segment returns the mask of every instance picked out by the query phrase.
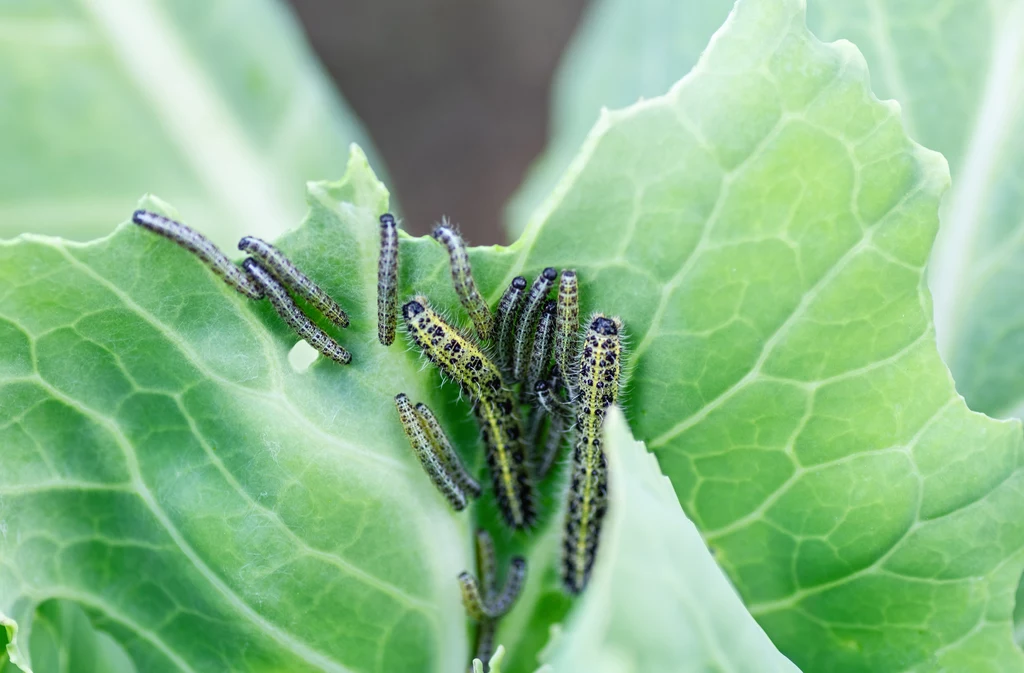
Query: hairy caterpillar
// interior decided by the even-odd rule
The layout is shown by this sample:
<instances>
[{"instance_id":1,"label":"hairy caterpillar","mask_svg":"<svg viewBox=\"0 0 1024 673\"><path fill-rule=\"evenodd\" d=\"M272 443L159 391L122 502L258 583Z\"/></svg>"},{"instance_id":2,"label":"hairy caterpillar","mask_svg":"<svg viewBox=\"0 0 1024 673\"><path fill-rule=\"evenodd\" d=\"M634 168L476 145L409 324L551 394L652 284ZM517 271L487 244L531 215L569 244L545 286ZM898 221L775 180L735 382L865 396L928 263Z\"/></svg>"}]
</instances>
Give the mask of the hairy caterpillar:
<instances>
[{"instance_id":1,"label":"hairy caterpillar","mask_svg":"<svg viewBox=\"0 0 1024 673\"><path fill-rule=\"evenodd\" d=\"M513 279L501 298L496 309L495 319L497 332L497 346L496 351L499 363L507 372L510 368L513 352L515 329L524 297L524 291L527 285L526 280L523 276L518 276Z\"/></svg>"},{"instance_id":2,"label":"hairy caterpillar","mask_svg":"<svg viewBox=\"0 0 1024 673\"><path fill-rule=\"evenodd\" d=\"M570 390L574 387L571 379L574 374L574 360L577 348L579 325L579 301L577 276L575 270L568 269L562 271L556 300L555 337L554 353L558 374Z\"/></svg>"},{"instance_id":3,"label":"hairy caterpillar","mask_svg":"<svg viewBox=\"0 0 1024 673\"><path fill-rule=\"evenodd\" d=\"M524 379L529 362L537 322L554 281L557 277L557 271L553 268L549 267L544 269L531 286L517 324L512 371L514 380L520 381Z\"/></svg>"},{"instance_id":4,"label":"hairy caterpillar","mask_svg":"<svg viewBox=\"0 0 1024 673\"><path fill-rule=\"evenodd\" d=\"M378 338L381 345L390 346L395 339L397 315L398 244L397 220L389 212L380 216L380 250L378 262L377 302L378 318Z\"/></svg>"},{"instance_id":5,"label":"hairy caterpillar","mask_svg":"<svg viewBox=\"0 0 1024 673\"><path fill-rule=\"evenodd\" d=\"M585 587L595 558L602 521L607 505L607 463L601 444L601 431L607 410L617 399L621 369L621 322L599 314L592 319L586 332L580 360L576 401L576 424L577 436L574 451L564 539L563 584L568 593L577 594Z\"/></svg>"},{"instance_id":6,"label":"hairy caterpillar","mask_svg":"<svg viewBox=\"0 0 1024 673\"><path fill-rule=\"evenodd\" d=\"M531 357L523 392L533 392L536 385L539 381L546 379L552 355L555 337L555 318L556 302L549 299L544 306L536 330Z\"/></svg>"},{"instance_id":7,"label":"hairy caterpillar","mask_svg":"<svg viewBox=\"0 0 1024 673\"><path fill-rule=\"evenodd\" d=\"M478 291L473 277L470 263L464 242L457 232L448 223L446 219L432 231L432 236L448 248L453 285L461 303L469 315L481 340L490 341L493 326L493 318L486 303Z\"/></svg>"},{"instance_id":8,"label":"hairy caterpillar","mask_svg":"<svg viewBox=\"0 0 1024 673\"><path fill-rule=\"evenodd\" d=\"M247 236L240 240L238 248L258 259L261 266L289 290L303 297L326 318L339 327L344 328L349 326L349 318L343 309L317 285L297 268L282 252L270 244L258 238Z\"/></svg>"}]
</instances>

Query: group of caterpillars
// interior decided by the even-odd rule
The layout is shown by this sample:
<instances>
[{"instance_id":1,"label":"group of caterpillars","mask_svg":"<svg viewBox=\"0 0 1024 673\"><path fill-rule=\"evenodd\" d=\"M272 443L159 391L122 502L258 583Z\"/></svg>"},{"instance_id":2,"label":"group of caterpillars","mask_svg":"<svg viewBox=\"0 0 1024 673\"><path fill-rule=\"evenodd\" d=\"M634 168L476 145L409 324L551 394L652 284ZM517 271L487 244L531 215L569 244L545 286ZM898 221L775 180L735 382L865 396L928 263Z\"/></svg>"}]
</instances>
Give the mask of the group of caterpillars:
<instances>
[{"instance_id":1,"label":"group of caterpillars","mask_svg":"<svg viewBox=\"0 0 1024 673\"><path fill-rule=\"evenodd\" d=\"M528 288L524 276L514 277L492 313L476 287L464 241L445 220L431 234L447 249L454 287L479 339L472 339L434 310L426 297L417 295L400 308L408 340L448 378L456 382L469 397L481 429L494 494L504 522L515 531L529 529L536 521L535 482L549 475L566 440L573 439L572 465L567 496L562 569L563 586L569 594L579 594L587 583L595 557L601 525L607 503L607 465L600 439L606 412L617 400L621 377L622 327L620 320L596 313L588 322L580 344L579 297L576 271L545 268ZM284 321L320 353L341 365L351 362L351 354L310 320L291 297L298 295L336 326L346 328L350 320L342 308L273 246L257 238L243 237L238 248L250 255L239 268L208 239L187 226L153 212L137 210L132 221L190 250L229 285L253 300L267 298ZM428 476L457 512L483 493L480 483L465 467L433 412L423 403L413 404L404 393L394 397L398 415L412 448ZM491 655L497 620L512 608L526 579L526 560L514 557L500 591L497 585L495 551L490 535L481 529L476 534L477 577L466 571L457 578L468 615L478 622L476 656L486 664ZM378 268L378 340L386 347L394 342L398 317L398 225L391 213L380 216L380 254ZM556 299L549 298L557 283Z\"/></svg>"}]
</instances>

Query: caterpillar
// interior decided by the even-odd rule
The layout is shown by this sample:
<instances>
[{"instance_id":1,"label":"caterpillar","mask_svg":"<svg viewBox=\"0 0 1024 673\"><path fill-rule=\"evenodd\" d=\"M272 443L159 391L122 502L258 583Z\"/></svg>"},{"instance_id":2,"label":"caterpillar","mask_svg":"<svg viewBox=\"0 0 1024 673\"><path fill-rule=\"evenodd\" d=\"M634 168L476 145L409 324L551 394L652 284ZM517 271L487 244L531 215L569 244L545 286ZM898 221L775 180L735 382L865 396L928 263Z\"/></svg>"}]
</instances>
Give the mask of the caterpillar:
<instances>
[{"instance_id":1,"label":"caterpillar","mask_svg":"<svg viewBox=\"0 0 1024 673\"><path fill-rule=\"evenodd\" d=\"M303 297L326 318L338 327L345 328L350 324L348 316L338 304L317 285L297 268L282 252L272 245L256 237L246 236L239 241L238 248L258 259L261 267L271 274L277 281L293 292Z\"/></svg>"},{"instance_id":2,"label":"caterpillar","mask_svg":"<svg viewBox=\"0 0 1024 673\"><path fill-rule=\"evenodd\" d=\"M405 433L414 452L430 479L455 510L460 511L466 507L466 497L459 485L455 483L434 451L434 447L428 429L406 395L401 393L395 396L395 404Z\"/></svg>"},{"instance_id":3,"label":"caterpillar","mask_svg":"<svg viewBox=\"0 0 1024 673\"><path fill-rule=\"evenodd\" d=\"M499 369L480 349L433 311L425 297L417 297L402 306L402 313L409 338L442 373L458 383L474 401L474 412L480 424L497 501L503 517L510 527L520 529L528 528L534 521L533 486L526 462L523 432L514 396L504 384Z\"/></svg>"},{"instance_id":4,"label":"caterpillar","mask_svg":"<svg viewBox=\"0 0 1024 673\"><path fill-rule=\"evenodd\" d=\"M548 300L542 309L541 316L537 324L532 351L525 384L523 392L533 392L536 385L539 381L546 379L552 355L555 338L556 301Z\"/></svg>"},{"instance_id":5,"label":"caterpillar","mask_svg":"<svg viewBox=\"0 0 1024 673\"><path fill-rule=\"evenodd\" d=\"M513 342L516 324L521 308L527 283L523 276L515 276L499 301L495 314L495 320L497 332L497 346L496 351L499 363L505 370L509 370L513 354Z\"/></svg>"},{"instance_id":6,"label":"caterpillar","mask_svg":"<svg viewBox=\"0 0 1024 673\"><path fill-rule=\"evenodd\" d=\"M433 238L447 247L448 251L453 285L461 303L469 315L481 340L490 341L493 326L493 318L486 303L478 291L473 277L470 263L464 242L457 232L450 226L446 219L432 231Z\"/></svg>"},{"instance_id":7,"label":"caterpillar","mask_svg":"<svg viewBox=\"0 0 1024 673\"><path fill-rule=\"evenodd\" d=\"M211 241L197 231L181 223L156 213L140 209L133 213L132 222L168 239L196 255L205 265L231 287L247 297L256 300L262 299L264 295L259 285L244 271L237 266Z\"/></svg>"},{"instance_id":8,"label":"caterpillar","mask_svg":"<svg viewBox=\"0 0 1024 673\"><path fill-rule=\"evenodd\" d=\"M396 330L397 312L398 244L397 220L389 212L380 216L380 250L378 262L377 304L378 316L378 341L386 347L394 342Z\"/></svg>"},{"instance_id":9,"label":"caterpillar","mask_svg":"<svg viewBox=\"0 0 1024 673\"><path fill-rule=\"evenodd\" d=\"M256 285L269 300L281 318L303 339L323 355L340 364L348 364L351 360L351 354L311 321L296 305L282 285L276 281L272 275L253 258L249 257L244 260L243 267Z\"/></svg>"},{"instance_id":10,"label":"caterpillar","mask_svg":"<svg viewBox=\"0 0 1024 673\"><path fill-rule=\"evenodd\" d=\"M523 381L527 369L531 352L536 325L548 295L558 274L554 268L549 267L544 269L531 286L518 320L516 332L512 371L514 380Z\"/></svg>"},{"instance_id":11,"label":"caterpillar","mask_svg":"<svg viewBox=\"0 0 1024 673\"><path fill-rule=\"evenodd\" d=\"M525 582L526 576L526 561L521 557L514 557L511 562L504 586L500 592L495 592L485 600L475 576L467 572L460 573L458 577L463 603L468 613L474 620L481 621L487 619L498 619L506 614L514 604L518 597Z\"/></svg>"},{"instance_id":12,"label":"caterpillar","mask_svg":"<svg viewBox=\"0 0 1024 673\"><path fill-rule=\"evenodd\" d=\"M579 327L579 305L578 282L575 270L567 269L561 273L556 302L555 335L554 356L559 375L569 388L573 388L571 378L574 374L573 368L577 347Z\"/></svg>"},{"instance_id":13,"label":"caterpillar","mask_svg":"<svg viewBox=\"0 0 1024 673\"><path fill-rule=\"evenodd\" d=\"M577 437L574 449L564 538L563 585L569 594L580 594L588 581L596 553L602 521L607 505L607 463L601 444L601 429L608 409L617 399L621 369L621 322L599 314L593 317L586 332L580 357L576 403L576 423Z\"/></svg>"},{"instance_id":14,"label":"caterpillar","mask_svg":"<svg viewBox=\"0 0 1024 673\"><path fill-rule=\"evenodd\" d=\"M433 412L423 402L415 404L415 409L423 426L427 432L428 437L436 455L449 477L466 493L473 498L481 496L481 485L467 470L461 459L451 444L447 436Z\"/></svg>"}]
</instances>

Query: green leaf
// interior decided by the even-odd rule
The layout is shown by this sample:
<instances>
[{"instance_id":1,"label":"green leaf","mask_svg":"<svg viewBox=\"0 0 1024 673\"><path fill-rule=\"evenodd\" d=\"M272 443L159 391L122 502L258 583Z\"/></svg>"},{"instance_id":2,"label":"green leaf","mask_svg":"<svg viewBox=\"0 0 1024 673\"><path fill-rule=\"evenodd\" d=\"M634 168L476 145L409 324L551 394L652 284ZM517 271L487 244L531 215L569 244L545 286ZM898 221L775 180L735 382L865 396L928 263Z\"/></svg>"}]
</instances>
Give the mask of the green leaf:
<instances>
[{"instance_id":1,"label":"green leaf","mask_svg":"<svg viewBox=\"0 0 1024 673\"><path fill-rule=\"evenodd\" d=\"M304 213L303 181L311 178L340 175L350 141L370 147L355 117L336 93L304 41L298 22L279 0L144 0L126 3L115 0L10 1L0 6L0 91L7 104L0 106L0 128L5 139L4 160L0 165L0 237L27 231L59 235L83 240L108 233L143 192L154 191L174 201L191 222L228 248L244 233L272 237L297 224Z\"/></svg>"},{"instance_id":2,"label":"green leaf","mask_svg":"<svg viewBox=\"0 0 1024 673\"><path fill-rule=\"evenodd\" d=\"M611 476L609 510L601 537L601 551L590 584L570 622L542 656L552 671L602 673L634 672L698 673L713 670L767 673L771 671L799 672L788 659L780 655L749 613L700 538L700 534L683 513L670 484L642 443L633 440L622 413L613 409L605 426L605 445Z\"/></svg>"},{"instance_id":3,"label":"green leaf","mask_svg":"<svg viewBox=\"0 0 1024 673\"><path fill-rule=\"evenodd\" d=\"M1016 670L1024 663L1010 633L1014 590L1024 562L1024 449L1019 422L995 422L964 408L935 349L922 270L936 230L939 198L949 179L943 160L908 140L896 108L871 96L861 55L850 44L822 45L808 33L799 0L743 0L692 74L666 95L603 118L517 245L470 252L481 290L493 303L514 274L534 275L547 265L578 269L584 309L620 314L633 338L627 413L634 434L652 449L687 513L778 650L807 671ZM469 520L452 515L416 465L390 408L399 390L434 406L469 457L480 458L466 404L399 344L386 350L375 343L376 216L387 207L386 194L357 151L345 181L310 185L310 217L279 244L351 312L354 326L338 335L355 357L350 367L318 362L307 371L292 370L287 354L295 339L265 305L244 301L169 242L128 226L87 247L31 236L0 247L0 439L6 468L0 472L0 609L26 624L36 603L54 597L75 600L123 646L140 670L461 670L468 663L466 626L454 577L469 564ZM557 554L558 502L547 492L546 518L531 540L499 540L530 555L530 583L500 632L508 673L535 669L537 644L569 605L548 609ZM423 292L438 306L457 309L441 247L428 238L403 240L402 293Z\"/></svg>"},{"instance_id":4,"label":"green leaf","mask_svg":"<svg viewBox=\"0 0 1024 673\"><path fill-rule=\"evenodd\" d=\"M972 408L998 417L1021 416L1024 403L1024 294L1024 217L1024 59L1024 1L981 3L964 0L940 4L880 0L862 7L820 0L812 4L812 27L825 38L850 38L865 51L878 93L900 101L909 133L923 143L944 153L950 164L954 186L943 202L941 232L931 263L929 280L935 297L935 319L941 352L951 367L958 388Z\"/></svg>"}]
</instances>

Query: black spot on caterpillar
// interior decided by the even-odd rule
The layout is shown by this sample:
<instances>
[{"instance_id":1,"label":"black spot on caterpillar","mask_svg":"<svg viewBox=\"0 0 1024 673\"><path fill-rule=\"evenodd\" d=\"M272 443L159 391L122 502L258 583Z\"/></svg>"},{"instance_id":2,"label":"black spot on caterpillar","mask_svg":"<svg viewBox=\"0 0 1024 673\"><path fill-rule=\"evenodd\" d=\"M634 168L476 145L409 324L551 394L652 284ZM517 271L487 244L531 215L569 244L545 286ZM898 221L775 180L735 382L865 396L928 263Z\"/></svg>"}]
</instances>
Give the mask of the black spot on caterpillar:
<instances>
[{"instance_id":1,"label":"black spot on caterpillar","mask_svg":"<svg viewBox=\"0 0 1024 673\"><path fill-rule=\"evenodd\" d=\"M393 215L386 213L380 216L380 250L378 264L377 305L378 309L378 338L380 343L386 346L391 345L395 338L397 318L398 252L399 246L397 224Z\"/></svg>"},{"instance_id":2,"label":"black spot on caterpillar","mask_svg":"<svg viewBox=\"0 0 1024 673\"><path fill-rule=\"evenodd\" d=\"M430 479L455 510L460 511L466 507L466 497L462 490L449 475L441 461L435 453L429 432L418 413L404 393L395 396L395 404L405 433L414 452Z\"/></svg>"},{"instance_id":3,"label":"black spot on caterpillar","mask_svg":"<svg viewBox=\"0 0 1024 673\"><path fill-rule=\"evenodd\" d=\"M348 364L351 360L351 354L311 321L296 305L282 285L253 258L246 258L243 263L243 268L267 297L281 318L302 338L321 354L340 364Z\"/></svg>"},{"instance_id":4,"label":"black spot on caterpillar","mask_svg":"<svg viewBox=\"0 0 1024 673\"><path fill-rule=\"evenodd\" d=\"M247 273L234 264L214 243L195 230L181 223L156 213L144 210L136 210L131 217L134 223L168 239L196 255L207 267L238 292L252 299L258 300L263 298L263 292Z\"/></svg>"},{"instance_id":5,"label":"black spot on caterpillar","mask_svg":"<svg viewBox=\"0 0 1024 673\"><path fill-rule=\"evenodd\" d=\"M401 308L409 339L449 378L456 381L474 402L474 412L480 424L497 503L509 527L520 529L529 527L534 522L533 486L526 462L522 425L513 394L504 384L498 367L473 343L431 309L425 297L417 297Z\"/></svg>"},{"instance_id":6,"label":"black spot on caterpillar","mask_svg":"<svg viewBox=\"0 0 1024 673\"><path fill-rule=\"evenodd\" d=\"M432 231L432 236L448 249L453 285L460 302L469 315L481 340L490 341L493 327L493 319L487 305L478 291L473 277L469 259L464 242L457 232L450 226L446 219Z\"/></svg>"},{"instance_id":7,"label":"black spot on caterpillar","mask_svg":"<svg viewBox=\"0 0 1024 673\"><path fill-rule=\"evenodd\" d=\"M601 526L607 505L607 463L601 444L601 431L608 408L616 402L620 380L622 347L620 321L598 314L592 319L586 332L580 357L576 403L576 437L567 509L563 563L563 585L568 593L577 594L583 590L589 578L598 545Z\"/></svg>"},{"instance_id":8,"label":"black spot on caterpillar","mask_svg":"<svg viewBox=\"0 0 1024 673\"><path fill-rule=\"evenodd\" d=\"M349 318L343 309L317 285L297 268L282 252L270 244L258 238L247 236L240 240L238 248L257 258L264 269L289 290L303 297L326 318L339 327L344 328L349 327Z\"/></svg>"}]
</instances>

